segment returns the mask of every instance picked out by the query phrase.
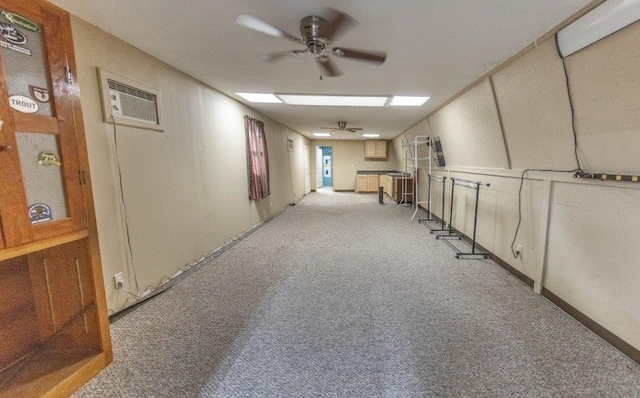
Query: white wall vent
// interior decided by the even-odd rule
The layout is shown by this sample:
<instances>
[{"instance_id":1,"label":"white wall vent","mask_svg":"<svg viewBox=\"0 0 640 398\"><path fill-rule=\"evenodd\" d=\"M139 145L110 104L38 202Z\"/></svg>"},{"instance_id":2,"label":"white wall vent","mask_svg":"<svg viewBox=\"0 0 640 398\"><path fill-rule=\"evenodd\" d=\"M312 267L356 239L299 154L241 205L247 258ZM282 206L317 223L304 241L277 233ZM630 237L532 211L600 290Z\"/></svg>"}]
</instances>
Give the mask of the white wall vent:
<instances>
[{"instance_id":1,"label":"white wall vent","mask_svg":"<svg viewBox=\"0 0 640 398\"><path fill-rule=\"evenodd\" d=\"M155 89L114 74L105 70L98 68L98 75L101 88L104 122L149 129L160 131L165 131L161 123L159 101L159 91Z\"/></svg>"}]
</instances>

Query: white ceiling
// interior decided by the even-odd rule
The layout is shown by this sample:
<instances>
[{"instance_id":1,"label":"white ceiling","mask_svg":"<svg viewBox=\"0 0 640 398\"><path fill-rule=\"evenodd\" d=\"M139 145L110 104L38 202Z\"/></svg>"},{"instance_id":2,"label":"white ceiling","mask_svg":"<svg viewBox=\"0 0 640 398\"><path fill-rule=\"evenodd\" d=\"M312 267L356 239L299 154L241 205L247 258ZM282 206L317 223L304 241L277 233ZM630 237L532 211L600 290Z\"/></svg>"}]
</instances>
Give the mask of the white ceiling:
<instances>
[{"instance_id":1,"label":"white ceiling","mask_svg":"<svg viewBox=\"0 0 640 398\"><path fill-rule=\"evenodd\" d=\"M370 108L308 107L277 104L250 104L256 110L309 137L321 127L336 125L338 120L346 120L350 126L364 128L366 132L380 133L382 138L393 138L485 73L591 1L585 0L330 0L323 1L305 0L49 0L59 6L237 100L248 104L234 92L258 92L365 95L410 95L431 96L430 101L420 107ZM353 16L359 24L332 44L343 47L387 52L387 61L381 66L334 58L344 76L319 80L320 73L312 57L304 54L272 64L261 62L260 54L301 47L290 42L249 30L233 23L239 13L248 13L298 37L300 18L321 12L326 5ZM339 132L333 139L360 139L360 134Z\"/></svg>"}]
</instances>

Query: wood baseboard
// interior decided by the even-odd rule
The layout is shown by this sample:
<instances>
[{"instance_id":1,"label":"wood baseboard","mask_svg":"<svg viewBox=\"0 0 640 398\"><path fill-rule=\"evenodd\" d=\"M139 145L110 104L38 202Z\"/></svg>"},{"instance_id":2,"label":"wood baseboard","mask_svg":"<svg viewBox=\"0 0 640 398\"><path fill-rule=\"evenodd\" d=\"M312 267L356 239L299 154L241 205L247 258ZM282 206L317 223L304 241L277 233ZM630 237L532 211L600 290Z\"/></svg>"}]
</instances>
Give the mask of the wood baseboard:
<instances>
[{"instance_id":1,"label":"wood baseboard","mask_svg":"<svg viewBox=\"0 0 640 398\"><path fill-rule=\"evenodd\" d=\"M542 295L554 304L579 322L627 356L636 363L640 364L640 351L626 342L616 335L581 312L547 289L543 287L542 291Z\"/></svg>"},{"instance_id":2,"label":"wood baseboard","mask_svg":"<svg viewBox=\"0 0 640 398\"><path fill-rule=\"evenodd\" d=\"M523 282L532 288L534 287L534 280L516 269L500 258L489 252L491 254L491 258L497 263L515 276ZM484 248L481 249L486 251Z\"/></svg>"},{"instance_id":3,"label":"wood baseboard","mask_svg":"<svg viewBox=\"0 0 640 398\"><path fill-rule=\"evenodd\" d=\"M500 258L476 242L476 248L483 252L490 254L491 259L511 273L519 279L524 283L533 288L534 284L534 280L516 269ZM454 228L452 228L452 231L470 243L472 240L470 237ZM431 217L441 223L442 219L435 215L436 214L431 213Z\"/></svg>"}]
</instances>

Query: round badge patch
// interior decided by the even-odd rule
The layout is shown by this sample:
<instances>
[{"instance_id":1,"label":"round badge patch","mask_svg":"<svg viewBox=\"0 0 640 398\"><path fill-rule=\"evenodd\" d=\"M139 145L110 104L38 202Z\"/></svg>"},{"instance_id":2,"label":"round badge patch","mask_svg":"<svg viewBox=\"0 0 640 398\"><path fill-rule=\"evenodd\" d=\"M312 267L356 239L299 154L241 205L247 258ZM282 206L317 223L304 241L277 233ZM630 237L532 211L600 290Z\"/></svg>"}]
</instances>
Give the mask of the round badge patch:
<instances>
[{"instance_id":1,"label":"round badge patch","mask_svg":"<svg viewBox=\"0 0 640 398\"><path fill-rule=\"evenodd\" d=\"M27 37L10 23L2 22L0 25L0 36L11 43L15 44L20 45L27 43Z\"/></svg>"},{"instance_id":2,"label":"round badge patch","mask_svg":"<svg viewBox=\"0 0 640 398\"><path fill-rule=\"evenodd\" d=\"M37 203L29 206L28 210L30 221L33 224L52 220L52 215L50 207L48 205L41 203Z\"/></svg>"},{"instance_id":3,"label":"round badge patch","mask_svg":"<svg viewBox=\"0 0 640 398\"><path fill-rule=\"evenodd\" d=\"M17 111L30 114L35 113L39 110L39 106L36 101L28 97L21 95L13 95L9 97L9 104L11 108Z\"/></svg>"}]
</instances>

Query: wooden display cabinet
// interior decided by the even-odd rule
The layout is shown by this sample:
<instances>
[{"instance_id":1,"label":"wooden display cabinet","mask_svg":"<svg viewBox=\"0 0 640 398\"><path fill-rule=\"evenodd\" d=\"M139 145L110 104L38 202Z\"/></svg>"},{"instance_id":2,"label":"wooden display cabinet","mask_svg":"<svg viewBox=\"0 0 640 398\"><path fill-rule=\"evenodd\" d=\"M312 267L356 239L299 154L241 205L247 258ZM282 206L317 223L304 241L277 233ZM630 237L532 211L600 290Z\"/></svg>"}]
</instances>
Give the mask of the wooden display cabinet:
<instances>
[{"instance_id":1,"label":"wooden display cabinet","mask_svg":"<svg viewBox=\"0 0 640 398\"><path fill-rule=\"evenodd\" d=\"M112 352L86 148L69 18L67 13L45 1L0 0L0 396L68 396L112 361Z\"/></svg>"}]
</instances>

